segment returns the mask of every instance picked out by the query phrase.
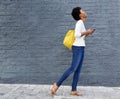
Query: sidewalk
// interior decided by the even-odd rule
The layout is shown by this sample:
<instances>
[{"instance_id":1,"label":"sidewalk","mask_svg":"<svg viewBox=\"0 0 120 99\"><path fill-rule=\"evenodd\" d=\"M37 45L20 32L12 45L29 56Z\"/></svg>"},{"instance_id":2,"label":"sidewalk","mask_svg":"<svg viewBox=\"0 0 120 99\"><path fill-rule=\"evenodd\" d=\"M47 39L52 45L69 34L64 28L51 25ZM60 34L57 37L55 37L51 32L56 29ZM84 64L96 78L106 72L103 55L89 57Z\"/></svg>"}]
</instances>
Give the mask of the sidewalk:
<instances>
[{"instance_id":1,"label":"sidewalk","mask_svg":"<svg viewBox=\"0 0 120 99\"><path fill-rule=\"evenodd\" d=\"M85 96L73 96L69 95L69 93L71 89L71 87L69 86L61 86L54 97L50 96L49 91L49 90L51 86L52 85L37 85L21 84L0 84L0 99L120 99L120 87L111 87L95 86L78 86L78 91L79 91Z\"/></svg>"}]
</instances>

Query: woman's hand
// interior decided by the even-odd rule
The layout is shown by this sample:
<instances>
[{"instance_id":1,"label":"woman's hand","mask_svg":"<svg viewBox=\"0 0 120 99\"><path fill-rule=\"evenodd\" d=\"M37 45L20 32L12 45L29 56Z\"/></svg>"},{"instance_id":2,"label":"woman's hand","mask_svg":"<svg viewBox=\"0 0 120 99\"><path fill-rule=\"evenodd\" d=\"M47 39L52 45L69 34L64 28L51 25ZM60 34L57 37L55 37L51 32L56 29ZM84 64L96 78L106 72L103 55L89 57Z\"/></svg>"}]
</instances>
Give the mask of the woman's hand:
<instances>
[{"instance_id":1,"label":"woman's hand","mask_svg":"<svg viewBox=\"0 0 120 99\"><path fill-rule=\"evenodd\" d=\"M88 35L93 33L95 30L93 29L89 29L87 30L88 34Z\"/></svg>"},{"instance_id":2,"label":"woman's hand","mask_svg":"<svg viewBox=\"0 0 120 99\"><path fill-rule=\"evenodd\" d=\"M85 36L83 35L87 36L91 34L96 30L94 29L89 29L86 31L81 33L81 36Z\"/></svg>"}]
</instances>

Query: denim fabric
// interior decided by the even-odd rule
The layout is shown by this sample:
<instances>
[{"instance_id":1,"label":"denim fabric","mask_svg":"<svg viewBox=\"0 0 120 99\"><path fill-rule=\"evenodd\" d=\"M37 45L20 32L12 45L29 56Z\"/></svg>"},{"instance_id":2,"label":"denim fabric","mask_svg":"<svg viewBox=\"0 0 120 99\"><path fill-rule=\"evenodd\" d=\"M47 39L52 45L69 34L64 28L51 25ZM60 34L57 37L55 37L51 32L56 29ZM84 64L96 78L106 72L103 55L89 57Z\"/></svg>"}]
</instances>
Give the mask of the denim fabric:
<instances>
[{"instance_id":1,"label":"denim fabric","mask_svg":"<svg viewBox=\"0 0 120 99\"><path fill-rule=\"evenodd\" d=\"M84 47L80 46L72 46L72 54L73 52L71 67L68 68L61 77L56 84L58 85L56 86L60 86L65 79L72 73L74 72L72 86L72 91L76 91L77 90L76 86L77 88L77 84L80 76L80 72L82 65L84 57Z\"/></svg>"}]
</instances>

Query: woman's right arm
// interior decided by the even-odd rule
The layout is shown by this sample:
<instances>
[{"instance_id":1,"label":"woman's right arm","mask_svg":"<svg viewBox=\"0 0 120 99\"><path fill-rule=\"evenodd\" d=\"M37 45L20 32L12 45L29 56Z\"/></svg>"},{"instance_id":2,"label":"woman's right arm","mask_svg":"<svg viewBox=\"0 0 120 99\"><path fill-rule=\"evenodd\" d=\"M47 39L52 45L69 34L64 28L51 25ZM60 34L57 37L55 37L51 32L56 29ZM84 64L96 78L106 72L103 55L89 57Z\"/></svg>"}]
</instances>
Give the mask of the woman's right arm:
<instances>
[{"instance_id":1,"label":"woman's right arm","mask_svg":"<svg viewBox=\"0 0 120 99\"><path fill-rule=\"evenodd\" d=\"M81 36L85 36L83 35L87 36L93 33L95 31L93 29L89 29L86 31L81 33Z\"/></svg>"}]
</instances>

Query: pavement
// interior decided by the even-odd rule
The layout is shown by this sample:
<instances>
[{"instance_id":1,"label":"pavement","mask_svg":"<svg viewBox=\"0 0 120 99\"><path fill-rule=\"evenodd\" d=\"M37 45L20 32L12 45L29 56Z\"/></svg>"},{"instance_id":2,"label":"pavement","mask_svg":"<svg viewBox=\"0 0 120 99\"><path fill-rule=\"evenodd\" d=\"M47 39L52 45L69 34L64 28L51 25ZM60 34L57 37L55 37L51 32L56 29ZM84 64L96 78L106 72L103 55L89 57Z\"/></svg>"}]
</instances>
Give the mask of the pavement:
<instances>
[{"instance_id":1,"label":"pavement","mask_svg":"<svg viewBox=\"0 0 120 99\"><path fill-rule=\"evenodd\" d=\"M69 86L64 86L62 85L59 89L54 97L52 97L49 93L49 91L52 85L38 85L32 84L34 85L30 84L0 84L0 99L120 99L120 87L112 87L96 86L78 86L78 91L79 91L84 95L82 96L74 96L69 94L71 89L71 87Z\"/></svg>"}]
</instances>

